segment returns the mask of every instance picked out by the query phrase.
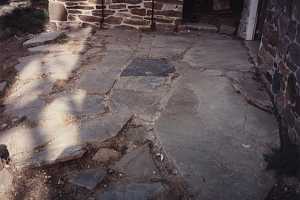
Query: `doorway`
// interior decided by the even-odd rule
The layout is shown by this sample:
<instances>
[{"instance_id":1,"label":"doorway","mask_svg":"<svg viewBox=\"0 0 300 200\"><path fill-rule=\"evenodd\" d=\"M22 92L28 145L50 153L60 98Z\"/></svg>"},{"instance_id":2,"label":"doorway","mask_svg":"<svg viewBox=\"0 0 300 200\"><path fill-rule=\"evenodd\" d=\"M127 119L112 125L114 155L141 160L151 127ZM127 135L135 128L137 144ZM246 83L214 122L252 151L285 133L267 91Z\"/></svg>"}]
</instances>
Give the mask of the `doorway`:
<instances>
[{"instance_id":1,"label":"doorway","mask_svg":"<svg viewBox=\"0 0 300 200\"><path fill-rule=\"evenodd\" d=\"M212 25L216 26L217 30L220 32L226 31L227 33L236 34L239 24L243 7L244 0L185 0L183 10L183 22L186 24L203 24Z\"/></svg>"}]
</instances>

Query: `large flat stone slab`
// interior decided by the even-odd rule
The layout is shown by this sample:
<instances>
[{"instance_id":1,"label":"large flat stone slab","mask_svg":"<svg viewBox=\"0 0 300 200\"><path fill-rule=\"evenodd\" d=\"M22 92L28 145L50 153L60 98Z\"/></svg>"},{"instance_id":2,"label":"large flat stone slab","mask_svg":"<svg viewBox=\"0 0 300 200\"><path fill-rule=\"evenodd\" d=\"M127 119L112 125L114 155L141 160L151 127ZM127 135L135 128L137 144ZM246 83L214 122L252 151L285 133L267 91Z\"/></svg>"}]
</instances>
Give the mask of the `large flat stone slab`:
<instances>
[{"instance_id":1,"label":"large flat stone slab","mask_svg":"<svg viewBox=\"0 0 300 200\"><path fill-rule=\"evenodd\" d=\"M138 180L151 180L151 178L153 178L157 177L156 173L157 169L153 161L148 144L146 144L128 153L122 157L120 161L116 162L114 166L112 168L117 171L125 174L128 178Z\"/></svg>"},{"instance_id":2,"label":"large flat stone slab","mask_svg":"<svg viewBox=\"0 0 300 200\"><path fill-rule=\"evenodd\" d=\"M118 110L122 108L126 108L129 110L138 117L146 121L155 121L159 115L162 108L162 106L161 102L163 98L160 94L147 92L143 92L131 90L114 90L112 96L112 106L111 106L113 110Z\"/></svg>"},{"instance_id":3,"label":"large flat stone slab","mask_svg":"<svg viewBox=\"0 0 300 200\"><path fill-rule=\"evenodd\" d=\"M186 180L192 192L196 195L196 199L210 200L215 199L231 200L240 199L263 199L275 181L271 174L265 171L265 165L263 155L269 151L269 146L273 146L277 144L277 137L275 132L277 128L276 122L273 116L254 107L247 104L243 97L236 93L228 79L215 70L208 70L201 72L198 70L190 70L180 81L179 86L174 92L161 116L158 120L156 126L160 140L167 153L175 162L180 171Z\"/></svg>"},{"instance_id":4,"label":"large flat stone slab","mask_svg":"<svg viewBox=\"0 0 300 200\"><path fill-rule=\"evenodd\" d=\"M158 196L162 193L164 189L161 183L128 183L126 184L116 184L112 186L106 191L102 192L98 192L96 195L96 199L99 200L105 199L106 200L145 200L152 199Z\"/></svg>"},{"instance_id":5,"label":"large flat stone slab","mask_svg":"<svg viewBox=\"0 0 300 200\"><path fill-rule=\"evenodd\" d=\"M102 182L106 175L106 170L102 168L97 168L93 169L89 169L81 171L68 180L73 184L86 188L90 190L93 190L98 184Z\"/></svg>"},{"instance_id":6,"label":"large flat stone slab","mask_svg":"<svg viewBox=\"0 0 300 200\"><path fill-rule=\"evenodd\" d=\"M187 62L192 66L198 68L223 69L240 70L238 69L245 70L250 70L251 64L248 59L248 53L239 40L226 39L221 36L209 36L207 37L200 37L195 43L194 47L189 50L185 55L183 61Z\"/></svg>"},{"instance_id":7,"label":"large flat stone slab","mask_svg":"<svg viewBox=\"0 0 300 200\"><path fill-rule=\"evenodd\" d=\"M31 39L23 43L25 44L22 44L26 47L31 47L38 46L43 44L52 42L61 37L64 35L62 32L44 32L37 35L36 35Z\"/></svg>"}]
</instances>

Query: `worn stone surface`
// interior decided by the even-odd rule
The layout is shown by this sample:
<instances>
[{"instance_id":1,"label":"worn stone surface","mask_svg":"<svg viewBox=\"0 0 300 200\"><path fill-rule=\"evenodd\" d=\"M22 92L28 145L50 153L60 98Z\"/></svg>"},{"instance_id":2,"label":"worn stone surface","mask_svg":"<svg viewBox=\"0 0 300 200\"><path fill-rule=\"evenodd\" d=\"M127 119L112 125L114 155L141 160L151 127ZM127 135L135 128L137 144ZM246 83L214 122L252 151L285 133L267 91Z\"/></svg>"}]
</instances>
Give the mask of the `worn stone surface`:
<instances>
[{"instance_id":1,"label":"worn stone surface","mask_svg":"<svg viewBox=\"0 0 300 200\"><path fill-rule=\"evenodd\" d=\"M78 172L74 177L70 178L69 182L70 182L73 184L86 188L90 190L93 190L98 184L102 182L106 175L106 170L102 168L97 168L93 169L89 169Z\"/></svg>"},{"instance_id":2,"label":"worn stone surface","mask_svg":"<svg viewBox=\"0 0 300 200\"><path fill-rule=\"evenodd\" d=\"M2 81L1 83L0 81L0 93L3 93L6 88L7 84L7 82L6 81Z\"/></svg>"},{"instance_id":3,"label":"worn stone surface","mask_svg":"<svg viewBox=\"0 0 300 200\"><path fill-rule=\"evenodd\" d=\"M125 184L116 184L112 186L107 190L102 193L101 192L97 193L96 198L98 200L106 199L109 200L119 199L120 200L148 200L160 195L163 192L164 188L161 183L129 183Z\"/></svg>"},{"instance_id":4,"label":"worn stone surface","mask_svg":"<svg viewBox=\"0 0 300 200\"><path fill-rule=\"evenodd\" d=\"M161 59L150 59L136 58L124 69L120 77L125 76L167 76L171 73L175 73L175 68L166 61L167 60Z\"/></svg>"},{"instance_id":5,"label":"worn stone surface","mask_svg":"<svg viewBox=\"0 0 300 200\"><path fill-rule=\"evenodd\" d=\"M206 39L202 38L196 42L197 45L186 53L183 60L188 63L194 67L199 68L208 68L213 69L211 68L226 69L233 69L238 70L236 69L248 70L251 66L248 60L248 56L247 52L239 41L229 40L225 38L220 37L215 39L206 38ZM231 51L225 50L223 49L235 49Z\"/></svg>"},{"instance_id":6,"label":"worn stone surface","mask_svg":"<svg viewBox=\"0 0 300 200\"><path fill-rule=\"evenodd\" d=\"M144 129L126 127L134 115L136 121L148 127L152 134L157 132L158 139L162 144L168 158L174 162L196 196L203 199L259 199L273 182L271 175L263 171L264 163L262 156L268 149L276 144L275 122L269 114L248 104L247 99L236 91L233 83L249 89L248 93L259 94L251 77L252 64L248 61L248 51L240 42L227 36L209 33L163 34L147 34L122 30L101 30L92 35L88 29L68 32L69 40L64 43L47 45L36 49L35 54L22 58L16 67L18 74L16 81L11 87L5 100L6 110L3 114L25 116L24 122L1 132L0 143L7 145L13 161L19 166L36 166L79 158L85 151L83 147L87 144L98 146L118 134L127 139L130 147L120 160L111 167L124 174L124 179L135 182L146 182L159 177L148 146L144 145L146 134ZM126 184L123 192L116 194L131 198L132 193ZM148 58L151 62L131 66L133 60ZM295 77L290 79L289 91L294 91ZM114 197L116 190L107 189L105 194ZM143 189L137 189L138 196Z\"/></svg>"},{"instance_id":7,"label":"worn stone surface","mask_svg":"<svg viewBox=\"0 0 300 200\"><path fill-rule=\"evenodd\" d=\"M125 176L129 177L130 179L143 180L149 180L156 177L157 170L151 156L150 151L148 144L146 144L126 154L122 157L120 161L116 162L113 167L115 170L125 174Z\"/></svg>"},{"instance_id":8,"label":"worn stone surface","mask_svg":"<svg viewBox=\"0 0 300 200\"><path fill-rule=\"evenodd\" d=\"M262 40L259 52L259 64L262 64L259 69L264 73L269 75L268 81L270 92L275 98L275 105L279 112L278 114L282 121L283 126L281 130L288 130L283 133L287 138L291 142L298 145L299 131L297 132L294 127L293 122L299 117L297 117L300 113L300 100L298 91L300 79L298 77L296 82L295 79L299 71L300 62L299 55L300 50L299 41L299 27L300 22L299 7L299 1L269 1L266 6L265 11L267 14L265 19L263 32L262 35ZM288 115L285 113L291 113Z\"/></svg>"},{"instance_id":9,"label":"worn stone surface","mask_svg":"<svg viewBox=\"0 0 300 200\"><path fill-rule=\"evenodd\" d=\"M67 14L68 16L67 10L62 2L53 1L49 1L48 9L49 11L49 19L52 21L67 21Z\"/></svg>"},{"instance_id":10,"label":"worn stone surface","mask_svg":"<svg viewBox=\"0 0 300 200\"><path fill-rule=\"evenodd\" d=\"M198 31L202 31L217 32L218 29L217 26L210 24L200 23L197 23L193 24L188 24L182 25L182 29L185 30Z\"/></svg>"},{"instance_id":11,"label":"worn stone surface","mask_svg":"<svg viewBox=\"0 0 300 200\"><path fill-rule=\"evenodd\" d=\"M22 44L26 47L30 47L37 46L54 41L55 40L62 36L64 34L61 32L45 32L40 34L39 34L35 36L31 39L23 43L25 44Z\"/></svg>"},{"instance_id":12,"label":"worn stone surface","mask_svg":"<svg viewBox=\"0 0 300 200\"><path fill-rule=\"evenodd\" d=\"M113 149L105 148L101 148L101 150L100 148L94 156L93 155L93 160L96 161L104 163L109 163L107 162L118 160L121 156L121 154L117 151Z\"/></svg>"},{"instance_id":13,"label":"worn stone surface","mask_svg":"<svg viewBox=\"0 0 300 200\"><path fill-rule=\"evenodd\" d=\"M70 146L62 145L57 147L51 148L51 147L36 153L27 153L13 157L13 161L15 165L17 168L30 167L39 167L67 161L78 159L82 157L86 151L85 147L83 146Z\"/></svg>"},{"instance_id":14,"label":"worn stone surface","mask_svg":"<svg viewBox=\"0 0 300 200\"><path fill-rule=\"evenodd\" d=\"M170 99L166 108L156 125L156 129L160 139L167 153L172 157L188 183L191 190L199 199L257 199L264 198L274 181L271 174L265 172L263 154L269 151L268 146L276 143L276 134L274 135L276 128L276 121L272 116L249 105L242 97L235 93L231 85L230 80L225 77L220 76L215 71L207 70L203 72L196 70L192 70L187 73ZM251 145L251 149L244 149L243 144ZM264 120L264 124L259 122ZM201 58L198 58L200 63Z\"/></svg>"},{"instance_id":15,"label":"worn stone surface","mask_svg":"<svg viewBox=\"0 0 300 200\"><path fill-rule=\"evenodd\" d=\"M5 168L1 170L0 173L1 180L0 185L0 196L1 198L4 197L5 193L7 193L11 191L12 190L13 182L13 177L11 173L6 169Z\"/></svg>"},{"instance_id":16,"label":"worn stone surface","mask_svg":"<svg viewBox=\"0 0 300 200\"><path fill-rule=\"evenodd\" d=\"M221 24L219 28L219 33L223 34L232 35L235 33L236 29L235 27L223 24Z\"/></svg>"}]
</instances>

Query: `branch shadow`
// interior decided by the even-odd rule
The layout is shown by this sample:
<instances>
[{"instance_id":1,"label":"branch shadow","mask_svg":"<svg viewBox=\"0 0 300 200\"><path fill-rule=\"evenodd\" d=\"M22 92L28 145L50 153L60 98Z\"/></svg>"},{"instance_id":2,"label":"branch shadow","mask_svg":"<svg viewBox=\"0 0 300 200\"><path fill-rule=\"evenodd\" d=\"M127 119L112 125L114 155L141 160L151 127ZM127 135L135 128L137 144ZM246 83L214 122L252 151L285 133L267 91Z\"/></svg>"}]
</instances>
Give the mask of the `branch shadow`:
<instances>
[{"instance_id":1,"label":"branch shadow","mask_svg":"<svg viewBox=\"0 0 300 200\"><path fill-rule=\"evenodd\" d=\"M58 159L73 151L80 145L82 137L80 119L84 114L86 107L91 105L85 91L81 90L81 92L74 91L70 86L78 74L78 70L84 67L81 61L84 59L84 52L88 51L90 47L89 40L93 33L93 28L85 28L83 29L73 30L68 32L70 40L62 44L51 44L44 46L43 50L21 59L21 63L14 67L18 70L17 75L11 88L7 91L7 97L4 102L6 108L4 112L10 119L22 119L16 124L4 131L0 132L0 143L7 145L13 162L12 163L16 168L18 174L34 173L28 176L40 175L39 164L51 164L58 161L66 161ZM25 180L15 181L15 187L12 199L19 200L28 199L32 195L31 190L36 190L33 188L26 188L28 185ZM42 197L36 196L37 199L52 199L50 188L46 189ZM61 90L57 90L58 82L62 82ZM19 165L26 168L19 170ZM47 177L44 170L42 176ZM77 148L81 151L81 146ZM32 167L37 167L31 171ZM61 199L67 199L62 196Z\"/></svg>"}]
</instances>

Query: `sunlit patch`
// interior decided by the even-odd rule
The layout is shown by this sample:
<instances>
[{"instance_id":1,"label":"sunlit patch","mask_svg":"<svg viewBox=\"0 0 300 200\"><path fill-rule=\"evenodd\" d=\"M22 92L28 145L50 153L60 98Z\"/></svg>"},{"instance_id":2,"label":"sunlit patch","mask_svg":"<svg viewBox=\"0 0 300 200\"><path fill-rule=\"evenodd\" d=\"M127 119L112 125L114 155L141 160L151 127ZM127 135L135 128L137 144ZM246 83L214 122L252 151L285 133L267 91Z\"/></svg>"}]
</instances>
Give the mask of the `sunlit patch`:
<instances>
[{"instance_id":1,"label":"sunlit patch","mask_svg":"<svg viewBox=\"0 0 300 200\"><path fill-rule=\"evenodd\" d=\"M43 124L43 126L51 126L64 125L69 124L71 118L72 120L71 121L77 121L73 119L76 119L73 115L81 112L82 104L83 104L86 98L86 92L82 90L78 91L74 92L76 93L68 94L63 94L63 96L60 96L55 99L48 105L46 107L42 112L41 115L41 124Z\"/></svg>"}]
</instances>

